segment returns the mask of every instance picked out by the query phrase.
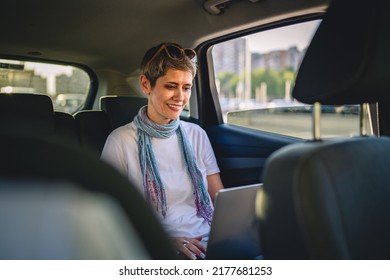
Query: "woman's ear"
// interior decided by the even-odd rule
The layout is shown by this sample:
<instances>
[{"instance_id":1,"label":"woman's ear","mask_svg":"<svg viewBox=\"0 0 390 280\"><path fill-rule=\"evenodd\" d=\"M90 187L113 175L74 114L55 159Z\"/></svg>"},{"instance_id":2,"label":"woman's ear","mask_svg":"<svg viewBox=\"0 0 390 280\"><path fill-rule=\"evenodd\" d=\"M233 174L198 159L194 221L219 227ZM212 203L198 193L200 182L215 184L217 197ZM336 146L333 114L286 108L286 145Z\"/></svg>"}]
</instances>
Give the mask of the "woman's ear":
<instances>
[{"instance_id":1,"label":"woman's ear","mask_svg":"<svg viewBox=\"0 0 390 280\"><path fill-rule=\"evenodd\" d=\"M144 94L149 95L151 90L151 87L150 82L146 77L145 75L140 75L139 81L141 89Z\"/></svg>"}]
</instances>

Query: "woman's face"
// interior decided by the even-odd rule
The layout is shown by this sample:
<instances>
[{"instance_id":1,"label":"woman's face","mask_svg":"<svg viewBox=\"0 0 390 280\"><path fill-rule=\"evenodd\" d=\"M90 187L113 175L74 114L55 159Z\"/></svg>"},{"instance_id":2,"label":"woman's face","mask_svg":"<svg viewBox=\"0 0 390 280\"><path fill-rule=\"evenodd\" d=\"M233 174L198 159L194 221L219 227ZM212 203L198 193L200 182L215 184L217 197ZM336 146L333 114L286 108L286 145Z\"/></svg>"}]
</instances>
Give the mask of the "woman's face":
<instances>
[{"instance_id":1,"label":"woman's face","mask_svg":"<svg viewBox=\"0 0 390 280\"><path fill-rule=\"evenodd\" d=\"M144 93L148 94L148 117L153 121L160 124L167 124L173 120L179 118L180 114L187 103L188 103L191 93L192 82L193 78L190 72L173 69L168 69L166 75L158 78L154 87L152 89L149 82L144 75L141 75L140 80L141 87Z\"/></svg>"}]
</instances>

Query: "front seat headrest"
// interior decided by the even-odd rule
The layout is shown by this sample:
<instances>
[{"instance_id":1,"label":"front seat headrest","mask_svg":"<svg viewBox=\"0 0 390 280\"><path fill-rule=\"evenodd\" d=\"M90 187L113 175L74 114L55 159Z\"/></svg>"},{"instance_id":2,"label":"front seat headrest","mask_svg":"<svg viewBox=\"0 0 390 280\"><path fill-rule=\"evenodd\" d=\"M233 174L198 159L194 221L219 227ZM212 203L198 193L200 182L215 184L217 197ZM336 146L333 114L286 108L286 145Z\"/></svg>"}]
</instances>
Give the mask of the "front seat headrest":
<instances>
[{"instance_id":1,"label":"front seat headrest","mask_svg":"<svg viewBox=\"0 0 390 280\"><path fill-rule=\"evenodd\" d=\"M390 100L390 86L388 73L390 58L390 18L387 13L390 7L390 2L381 0L374 0L370 2L359 0L342 0L331 2L328 10L309 46L298 73L295 87L293 91L293 97L302 102L311 104L317 101L323 104L333 105L354 104L384 100Z\"/></svg>"}]
</instances>

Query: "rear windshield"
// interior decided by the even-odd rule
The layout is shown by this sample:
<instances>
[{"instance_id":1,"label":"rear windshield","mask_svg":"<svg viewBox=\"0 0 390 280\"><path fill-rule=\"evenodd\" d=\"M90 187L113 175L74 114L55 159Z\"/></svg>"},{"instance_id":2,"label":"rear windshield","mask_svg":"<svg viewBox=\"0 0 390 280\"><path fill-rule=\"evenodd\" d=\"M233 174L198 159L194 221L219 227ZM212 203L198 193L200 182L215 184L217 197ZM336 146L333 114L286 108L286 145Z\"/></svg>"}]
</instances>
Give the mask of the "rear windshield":
<instances>
[{"instance_id":1,"label":"rear windshield","mask_svg":"<svg viewBox=\"0 0 390 280\"><path fill-rule=\"evenodd\" d=\"M45 94L49 96L53 102L54 110L73 113L80 109L84 106L87 95L90 89L91 81L90 77L87 72L80 68L64 65L24 61L14 60L0 59L0 94L34 93Z\"/></svg>"}]
</instances>

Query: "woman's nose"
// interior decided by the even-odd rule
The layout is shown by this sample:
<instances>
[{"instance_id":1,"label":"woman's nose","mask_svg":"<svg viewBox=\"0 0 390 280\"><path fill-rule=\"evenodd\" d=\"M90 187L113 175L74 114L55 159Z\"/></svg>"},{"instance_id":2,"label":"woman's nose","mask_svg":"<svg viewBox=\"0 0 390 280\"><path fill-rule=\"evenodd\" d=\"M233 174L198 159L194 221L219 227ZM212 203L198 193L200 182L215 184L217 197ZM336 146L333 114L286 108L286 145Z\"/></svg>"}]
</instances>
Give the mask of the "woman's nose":
<instances>
[{"instance_id":1,"label":"woman's nose","mask_svg":"<svg viewBox=\"0 0 390 280\"><path fill-rule=\"evenodd\" d=\"M184 94L182 89L178 88L175 92L175 95L173 97L174 100L180 101L184 99Z\"/></svg>"}]
</instances>

